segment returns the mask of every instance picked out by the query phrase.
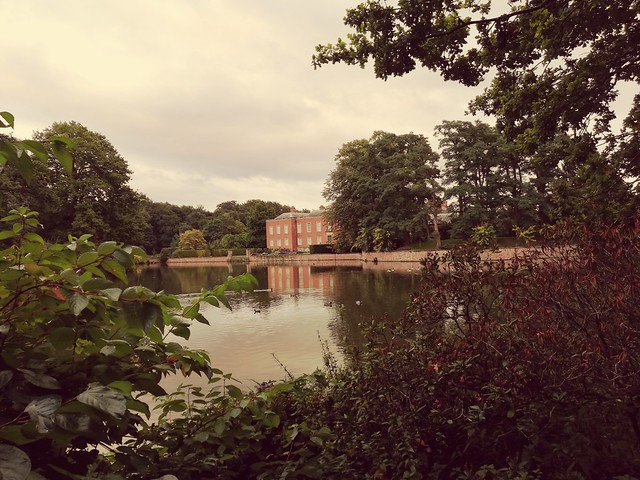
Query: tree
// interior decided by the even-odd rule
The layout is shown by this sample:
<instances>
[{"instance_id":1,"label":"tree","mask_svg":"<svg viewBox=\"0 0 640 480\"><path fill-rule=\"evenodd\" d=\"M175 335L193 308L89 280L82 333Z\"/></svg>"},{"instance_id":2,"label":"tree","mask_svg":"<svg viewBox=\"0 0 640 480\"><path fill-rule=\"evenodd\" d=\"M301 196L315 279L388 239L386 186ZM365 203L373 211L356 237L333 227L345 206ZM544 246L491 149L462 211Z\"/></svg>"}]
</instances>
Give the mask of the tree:
<instances>
[{"instance_id":1,"label":"tree","mask_svg":"<svg viewBox=\"0 0 640 480\"><path fill-rule=\"evenodd\" d=\"M128 186L131 173L126 162L103 135L91 131L77 122L55 123L49 128L35 134L35 139L42 142L51 137L71 139L74 144L74 157L71 176L64 174L62 165L51 161L46 167L40 166L33 170L33 184L38 187L38 194L22 198L30 208L39 210L45 226L45 237L53 241L63 240L69 233L77 234L89 232L98 240L112 238L131 243L140 243L147 237L148 215L145 209L142 196Z\"/></svg>"},{"instance_id":2,"label":"tree","mask_svg":"<svg viewBox=\"0 0 640 480\"><path fill-rule=\"evenodd\" d=\"M440 145L445 165L443 176L444 182L448 187L446 194L448 198L455 198L452 204L457 213L452 225L452 235L456 237L468 238L473 228L486 223L493 225L501 235L508 235L512 230L513 225L528 226L536 222L536 206L529 180L527 160L508 144L496 129L483 122L447 121L436 127L436 132L440 137Z\"/></svg>"},{"instance_id":3,"label":"tree","mask_svg":"<svg viewBox=\"0 0 640 480\"><path fill-rule=\"evenodd\" d=\"M337 226L336 242L339 249L348 250L357 244L363 249L371 249L374 229L379 229L378 236L390 239L385 245L401 246L413 240L425 239L428 234L421 219L425 210L428 206L425 202L435 196L438 171L436 164L438 157L432 150L427 140L422 135L412 134L398 135L378 131L368 140L354 140L343 145L336 156L337 166L329 175L323 194L332 204L328 211L329 221ZM372 238L363 243L363 239Z\"/></svg>"},{"instance_id":4,"label":"tree","mask_svg":"<svg viewBox=\"0 0 640 480\"><path fill-rule=\"evenodd\" d=\"M249 200L242 205L246 212L246 227L247 231L246 246L250 248L263 248L267 245L266 240L266 220L275 218L279 215L290 211L290 207L273 201L253 200Z\"/></svg>"},{"instance_id":5,"label":"tree","mask_svg":"<svg viewBox=\"0 0 640 480\"><path fill-rule=\"evenodd\" d=\"M207 243L203 235L202 231L193 229L185 231L180 234L178 248L186 250L186 249L203 250L207 248Z\"/></svg>"},{"instance_id":6,"label":"tree","mask_svg":"<svg viewBox=\"0 0 640 480\"><path fill-rule=\"evenodd\" d=\"M640 75L640 26L637 20L638 6L635 0L608 1L602 0L515 0L500 12L485 1L452 2L440 0L399 2L396 6L379 0L372 0L348 10L343 22L356 30L344 41L340 39L336 44L319 45L313 58L314 66L340 62L363 66L372 58L376 76L383 79L408 73L419 65L439 72L445 79L476 86L490 72L496 72L491 85L472 105L472 109L497 116L500 130L534 148L543 141L554 137L557 132L585 132L591 127L594 134L607 134L612 116L611 104L617 95L617 87L620 82L638 82ZM631 108L630 118L637 118L638 97Z\"/></svg>"}]
</instances>

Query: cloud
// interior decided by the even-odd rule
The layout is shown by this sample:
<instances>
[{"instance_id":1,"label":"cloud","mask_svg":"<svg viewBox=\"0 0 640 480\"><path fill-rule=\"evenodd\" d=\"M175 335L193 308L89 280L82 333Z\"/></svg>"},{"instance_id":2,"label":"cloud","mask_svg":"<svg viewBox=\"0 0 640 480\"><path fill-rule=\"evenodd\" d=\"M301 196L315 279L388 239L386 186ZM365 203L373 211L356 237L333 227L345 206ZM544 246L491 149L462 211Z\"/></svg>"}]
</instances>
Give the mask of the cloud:
<instances>
[{"instance_id":1,"label":"cloud","mask_svg":"<svg viewBox=\"0 0 640 480\"><path fill-rule=\"evenodd\" d=\"M234 2L218 0L183 2L168 1L118 0L98 3L79 0L65 0L51 4L42 0L0 1L0 10L3 14L3 48L0 52L4 73L0 81L7 103L0 106L16 115L19 136L26 136L57 121L75 120L107 137L134 171L132 185L153 200L212 207L224 201L257 198L276 201L302 208L315 208L322 202L321 191L342 143L371 136L374 129L406 134L410 131L432 137L434 126L443 120L462 119L468 100L478 93L456 84L446 84L434 73L421 71L385 82L375 79L371 70L333 64L314 71L310 61L316 44L332 42L347 32L341 20L346 9L358 3L351 0L331 0L319 2L241 0Z\"/></svg>"}]
</instances>

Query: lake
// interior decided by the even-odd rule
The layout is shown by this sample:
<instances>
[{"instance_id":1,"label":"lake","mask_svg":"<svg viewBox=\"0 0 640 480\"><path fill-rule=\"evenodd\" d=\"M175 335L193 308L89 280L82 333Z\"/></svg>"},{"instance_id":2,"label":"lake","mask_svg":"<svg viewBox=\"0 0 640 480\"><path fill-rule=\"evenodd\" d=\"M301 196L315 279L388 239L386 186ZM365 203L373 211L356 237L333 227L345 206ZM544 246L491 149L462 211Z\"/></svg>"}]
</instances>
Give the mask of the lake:
<instances>
[{"instance_id":1,"label":"lake","mask_svg":"<svg viewBox=\"0 0 640 480\"><path fill-rule=\"evenodd\" d=\"M382 320L386 317L398 318L419 282L419 265L411 263L395 269L332 266L322 267L305 264L272 265L259 267L233 263L224 265L188 266L152 266L139 269L132 275L131 284L140 284L152 289L182 296L187 301L189 295L222 283L230 275L236 276L248 272L255 276L259 284L256 292L228 295L233 310L202 304L201 312L212 325L193 323L191 338L186 343L190 348L206 350L210 354L213 366L233 375L247 388L254 388L256 383L272 380L280 380L286 377L285 369L295 375L310 373L323 366L323 352L321 342L325 342L335 357L342 360L346 346L357 344L362 341L360 324L374 319ZM182 379L170 379L167 389L178 384ZM187 383L204 384L193 377ZM184 339L176 337L175 341L185 344Z\"/></svg>"}]
</instances>

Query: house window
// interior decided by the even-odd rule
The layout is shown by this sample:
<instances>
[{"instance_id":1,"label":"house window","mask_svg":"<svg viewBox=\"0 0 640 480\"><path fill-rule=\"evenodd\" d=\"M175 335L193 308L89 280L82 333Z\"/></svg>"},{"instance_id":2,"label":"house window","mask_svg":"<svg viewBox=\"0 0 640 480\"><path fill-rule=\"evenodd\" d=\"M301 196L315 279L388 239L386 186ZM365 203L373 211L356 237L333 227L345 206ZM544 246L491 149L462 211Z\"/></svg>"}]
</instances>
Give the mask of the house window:
<instances>
[{"instance_id":1,"label":"house window","mask_svg":"<svg viewBox=\"0 0 640 480\"><path fill-rule=\"evenodd\" d=\"M312 243L312 239L311 237L307 237L307 245L311 245Z\"/></svg>"},{"instance_id":2,"label":"house window","mask_svg":"<svg viewBox=\"0 0 640 480\"><path fill-rule=\"evenodd\" d=\"M288 225L284 225L284 234L288 234L289 233L288 229Z\"/></svg>"},{"instance_id":3,"label":"house window","mask_svg":"<svg viewBox=\"0 0 640 480\"><path fill-rule=\"evenodd\" d=\"M297 232L298 234L302 233L302 225L299 223L297 223Z\"/></svg>"},{"instance_id":4,"label":"house window","mask_svg":"<svg viewBox=\"0 0 640 480\"><path fill-rule=\"evenodd\" d=\"M285 246L289 246L289 239L287 238L284 239L284 244Z\"/></svg>"},{"instance_id":5,"label":"house window","mask_svg":"<svg viewBox=\"0 0 640 480\"><path fill-rule=\"evenodd\" d=\"M280 225L277 225L276 228L276 233L279 234L281 233L281 230Z\"/></svg>"},{"instance_id":6,"label":"house window","mask_svg":"<svg viewBox=\"0 0 640 480\"><path fill-rule=\"evenodd\" d=\"M310 233L312 231L311 228L311 222L307 222L306 225L306 229L307 233Z\"/></svg>"},{"instance_id":7,"label":"house window","mask_svg":"<svg viewBox=\"0 0 640 480\"><path fill-rule=\"evenodd\" d=\"M327 236L327 243L332 243L332 235L330 234L328 235Z\"/></svg>"},{"instance_id":8,"label":"house window","mask_svg":"<svg viewBox=\"0 0 640 480\"><path fill-rule=\"evenodd\" d=\"M322 244L322 238L323 237L319 236L315 239L317 240L317 244Z\"/></svg>"},{"instance_id":9,"label":"house window","mask_svg":"<svg viewBox=\"0 0 640 480\"><path fill-rule=\"evenodd\" d=\"M271 239L269 243L270 247L273 247L274 245L274 241L272 240Z\"/></svg>"},{"instance_id":10,"label":"house window","mask_svg":"<svg viewBox=\"0 0 640 480\"><path fill-rule=\"evenodd\" d=\"M299 237L297 239L297 245L300 246L302 245L302 239L303 238Z\"/></svg>"},{"instance_id":11,"label":"house window","mask_svg":"<svg viewBox=\"0 0 640 480\"><path fill-rule=\"evenodd\" d=\"M269 226L269 234L272 235L273 235L273 226Z\"/></svg>"},{"instance_id":12,"label":"house window","mask_svg":"<svg viewBox=\"0 0 640 480\"><path fill-rule=\"evenodd\" d=\"M327 227L327 232L332 232L332 225L328 224Z\"/></svg>"},{"instance_id":13,"label":"house window","mask_svg":"<svg viewBox=\"0 0 640 480\"><path fill-rule=\"evenodd\" d=\"M316 230L317 232L321 232L322 230L322 222L320 221L319 220L316 224Z\"/></svg>"},{"instance_id":14,"label":"house window","mask_svg":"<svg viewBox=\"0 0 640 480\"><path fill-rule=\"evenodd\" d=\"M279 239L277 239L277 246L280 247L281 245L281 240Z\"/></svg>"}]
</instances>

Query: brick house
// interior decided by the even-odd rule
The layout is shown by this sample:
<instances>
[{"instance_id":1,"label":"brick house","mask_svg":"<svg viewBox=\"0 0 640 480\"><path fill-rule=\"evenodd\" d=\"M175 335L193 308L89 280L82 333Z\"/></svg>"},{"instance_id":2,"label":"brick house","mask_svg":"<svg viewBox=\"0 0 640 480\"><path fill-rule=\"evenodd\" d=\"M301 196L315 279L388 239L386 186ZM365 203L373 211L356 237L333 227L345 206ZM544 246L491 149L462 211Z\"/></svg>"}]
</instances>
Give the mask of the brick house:
<instances>
[{"instance_id":1,"label":"brick house","mask_svg":"<svg viewBox=\"0 0 640 480\"><path fill-rule=\"evenodd\" d=\"M333 238L332 227L328 225L324 213L326 208L320 205L320 209L309 212L310 213L299 212L293 208L288 212L280 215L274 219L266 220L266 228L267 248L294 251L308 251L311 245L324 244L329 244L333 243Z\"/></svg>"}]
</instances>

